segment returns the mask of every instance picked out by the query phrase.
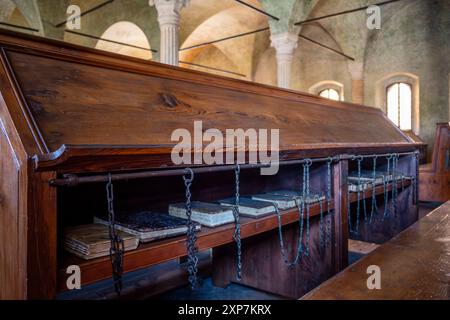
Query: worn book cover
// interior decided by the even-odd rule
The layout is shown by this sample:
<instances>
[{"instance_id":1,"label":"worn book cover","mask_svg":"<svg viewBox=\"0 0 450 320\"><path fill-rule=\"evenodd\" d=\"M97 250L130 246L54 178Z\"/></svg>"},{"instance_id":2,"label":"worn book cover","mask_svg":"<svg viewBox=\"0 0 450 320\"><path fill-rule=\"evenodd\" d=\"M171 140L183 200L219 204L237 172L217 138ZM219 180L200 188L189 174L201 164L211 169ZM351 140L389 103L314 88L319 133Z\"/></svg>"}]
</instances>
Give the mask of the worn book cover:
<instances>
[{"instance_id":1,"label":"worn book cover","mask_svg":"<svg viewBox=\"0 0 450 320\"><path fill-rule=\"evenodd\" d=\"M303 199L303 193L298 191L290 190L276 190L278 191L269 192L269 194L280 195L292 197L297 198L300 200ZM310 204L311 204L326 200L325 195L314 191L312 191L307 198L306 200L305 198L305 203Z\"/></svg>"},{"instance_id":2,"label":"worn book cover","mask_svg":"<svg viewBox=\"0 0 450 320\"><path fill-rule=\"evenodd\" d=\"M121 230L137 236L141 242L148 242L169 237L177 236L187 233L187 220L177 217L172 216L168 214L144 211L144 212L135 213L122 216L116 221L115 225L118 230ZM103 224L107 224L109 222L101 218L96 217L95 221ZM195 224L197 231L200 231L200 224Z\"/></svg>"},{"instance_id":3,"label":"worn book cover","mask_svg":"<svg viewBox=\"0 0 450 320\"><path fill-rule=\"evenodd\" d=\"M392 174L388 174L387 172L381 172L377 171L374 178L373 171L367 170L362 170L361 172L361 176L359 176L357 171L351 172L348 176L348 181L356 184L359 183L364 184L379 185L384 183L384 181L388 181L392 179Z\"/></svg>"},{"instance_id":4,"label":"worn book cover","mask_svg":"<svg viewBox=\"0 0 450 320\"><path fill-rule=\"evenodd\" d=\"M247 197L240 197L239 202L239 214L242 216L256 218L271 214L275 212L273 205L267 203L267 202L255 200ZM236 202L236 198L232 197L234 198L230 198L224 199L219 201L220 204L226 206L235 206Z\"/></svg>"},{"instance_id":5,"label":"worn book cover","mask_svg":"<svg viewBox=\"0 0 450 320\"><path fill-rule=\"evenodd\" d=\"M391 183L394 179L398 182L404 181L413 179L409 176L404 175L401 173L397 172L394 174L388 174L385 172L381 174L377 172L377 175L375 179L373 179L373 173L371 173L370 177L367 175L363 177L359 178L357 173L352 173L351 176L348 176L348 187L350 192L360 192L365 191L377 186L381 185L385 183Z\"/></svg>"},{"instance_id":6,"label":"worn book cover","mask_svg":"<svg viewBox=\"0 0 450 320\"><path fill-rule=\"evenodd\" d=\"M229 223L234 222L234 218L233 211L230 207L223 206L215 203L209 203L195 201L191 203L192 213L191 219L205 226L210 227L215 227ZM186 218L186 207L185 203L178 203L169 205L169 214L177 217Z\"/></svg>"},{"instance_id":7,"label":"worn book cover","mask_svg":"<svg viewBox=\"0 0 450 320\"><path fill-rule=\"evenodd\" d=\"M89 224L87 225L83 225L71 227L67 227L64 231L64 248L68 251L84 259L89 259L109 255L110 244L109 231L109 227L101 224ZM137 248L139 241L137 237L128 233L119 231L119 236L124 240L124 246L126 251L133 250Z\"/></svg>"},{"instance_id":8,"label":"worn book cover","mask_svg":"<svg viewBox=\"0 0 450 320\"><path fill-rule=\"evenodd\" d=\"M297 206L296 201L297 197L295 196L289 196L277 194L273 194L269 193L267 194L261 194L252 196L252 199L260 201L263 201L275 204L277 205L279 209L284 210L292 209L293 208Z\"/></svg>"}]
</instances>

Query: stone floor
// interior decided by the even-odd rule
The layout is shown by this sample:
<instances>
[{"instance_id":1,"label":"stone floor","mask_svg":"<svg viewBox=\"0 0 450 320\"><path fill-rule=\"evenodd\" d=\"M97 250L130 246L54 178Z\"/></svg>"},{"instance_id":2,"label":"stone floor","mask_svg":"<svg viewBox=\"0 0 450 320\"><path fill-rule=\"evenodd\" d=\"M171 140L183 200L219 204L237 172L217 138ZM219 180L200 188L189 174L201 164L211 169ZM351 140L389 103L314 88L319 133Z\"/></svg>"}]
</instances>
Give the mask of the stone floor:
<instances>
[{"instance_id":1,"label":"stone floor","mask_svg":"<svg viewBox=\"0 0 450 320\"><path fill-rule=\"evenodd\" d=\"M187 286L170 291L151 299L170 300L285 300L286 298L257 290L244 286L236 284L231 284L225 289L214 286L210 277L202 281L201 287L196 290L192 290Z\"/></svg>"}]
</instances>

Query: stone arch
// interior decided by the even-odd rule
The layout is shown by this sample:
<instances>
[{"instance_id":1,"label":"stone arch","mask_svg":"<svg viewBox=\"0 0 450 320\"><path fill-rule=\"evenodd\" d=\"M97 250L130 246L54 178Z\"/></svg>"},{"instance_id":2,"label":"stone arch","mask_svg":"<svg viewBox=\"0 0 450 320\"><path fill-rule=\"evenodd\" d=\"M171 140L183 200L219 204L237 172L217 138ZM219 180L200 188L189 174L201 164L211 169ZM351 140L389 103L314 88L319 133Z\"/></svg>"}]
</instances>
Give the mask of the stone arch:
<instances>
[{"instance_id":1,"label":"stone arch","mask_svg":"<svg viewBox=\"0 0 450 320\"><path fill-rule=\"evenodd\" d=\"M133 47L101 40L99 40L95 46L95 48L102 50L121 54L138 58L149 60L152 58L152 54L150 44L143 30L133 23L128 21L121 21L113 24L102 34L101 38L115 41L132 45L137 47ZM144 48L146 49L139 49Z\"/></svg>"},{"instance_id":2,"label":"stone arch","mask_svg":"<svg viewBox=\"0 0 450 320\"><path fill-rule=\"evenodd\" d=\"M234 5L218 12L207 19L203 20L184 40L180 47L185 48L199 44L258 29L263 28L267 26L267 20L265 16L256 14L249 15L249 10L241 5ZM255 53L254 50L258 38L256 34L246 36L226 41L203 46L193 49L180 51L180 61L192 62L206 65L210 59L208 59L208 52L215 55L217 58L226 57L225 61L219 61L223 66L230 65L234 65L233 70L228 70L245 75L248 80L252 79ZM218 51L222 52L219 55Z\"/></svg>"}]
</instances>

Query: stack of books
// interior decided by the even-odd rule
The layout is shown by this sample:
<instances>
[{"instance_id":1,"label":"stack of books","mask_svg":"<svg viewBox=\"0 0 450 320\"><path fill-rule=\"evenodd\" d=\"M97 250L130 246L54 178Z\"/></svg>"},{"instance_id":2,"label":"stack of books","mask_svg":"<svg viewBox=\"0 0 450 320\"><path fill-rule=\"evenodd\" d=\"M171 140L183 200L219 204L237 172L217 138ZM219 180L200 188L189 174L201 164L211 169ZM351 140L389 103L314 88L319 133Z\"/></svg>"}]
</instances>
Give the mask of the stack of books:
<instances>
[{"instance_id":1,"label":"stack of books","mask_svg":"<svg viewBox=\"0 0 450 320\"><path fill-rule=\"evenodd\" d=\"M208 227L215 227L226 224L234 222L233 209L228 206L223 206L219 204L215 203L208 203L195 201L191 203L191 219L196 222ZM178 203L169 205L169 214L173 216L183 218L187 218L186 211L186 207L185 203Z\"/></svg>"},{"instance_id":2,"label":"stack of books","mask_svg":"<svg viewBox=\"0 0 450 320\"><path fill-rule=\"evenodd\" d=\"M115 222L115 228L133 235L137 237L143 243L175 236L182 235L187 233L187 220L167 214L154 212L146 211L132 214L121 217ZM98 223L108 225L108 221L102 218L96 217L94 221ZM200 231L201 226L199 224L195 224L196 230Z\"/></svg>"},{"instance_id":3,"label":"stack of books","mask_svg":"<svg viewBox=\"0 0 450 320\"><path fill-rule=\"evenodd\" d=\"M373 171L367 170L361 170L361 176L358 175L358 172L352 172L348 177L348 187L350 192L362 192L373 188L384 183L389 183L394 180L400 181L413 179L409 176L406 176L401 173L389 173L381 171L377 171L374 178Z\"/></svg>"},{"instance_id":4,"label":"stack of books","mask_svg":"<svg viewBox=\"0 0 450 320\"><path fill-rule=\"evenodd\" d=\"M64 238L63 246L65 250L76 255L77 256L87 260L95 258L109 255L110 248L111 244L109 236L109 227L101 224L89 224L87 225L83 225L71 227L67 227L64 231ZM123 232L119 232L119 236L124 242L124 247L125 251L135 250L139 244L139 240L136 236Z\"/></svg>"}]
</instances>

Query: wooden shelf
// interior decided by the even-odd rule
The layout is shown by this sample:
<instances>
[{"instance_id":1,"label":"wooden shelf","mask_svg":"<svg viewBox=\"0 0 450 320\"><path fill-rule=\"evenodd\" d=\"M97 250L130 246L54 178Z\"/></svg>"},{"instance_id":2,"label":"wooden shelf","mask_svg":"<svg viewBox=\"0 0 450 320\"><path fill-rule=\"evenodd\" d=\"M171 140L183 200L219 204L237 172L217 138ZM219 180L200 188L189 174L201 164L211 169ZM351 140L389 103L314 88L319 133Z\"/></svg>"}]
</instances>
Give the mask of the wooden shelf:
<instances>
[{"instance_id":1,"label":"wooden shelf","mask_svg":"<svg viewBox=\"0 0 450 320\"><path fill-rule=\"evenodd\" d=\"M177 237L161 240L145 244L140 244L136 250L125 253L123 269L124 273L136 270L178 258L187 255L186 244L186 236ZM59 291L66 291L66 270L69 265L77 265L80 267L82 276L82 286L112 277L110 260L108 256L89 260L84 260L68 253L64 251L61 261L59 275ZM229 224L215 228L202 227L202 231L197 234L197 247L201 251L216 247L233 242L234 224ZM241 238L243 239L278 228L277 216L274 214L259 219L241 218ZM293 209L282 212L282 226L290 224L298 221L298 209ZM310 216L313 217L320 214L320 206L318 203L311 206L310 211ZM325 202L322 209L326 212L327 207ZM329 210L333 209L332 202Z\"/></svg>"},{"instance_id":2,"label":"wooden shelf","mask_svg":"<svg viewBox=\"0 0 450 320\"><path fill-rule=\"evenodd\" d=\"M360 200L371 198L373 194L373 189L369 189L362 192L360 194ZM380 185L375 187L375 195L379 195L384 193L384 185ZM358 200L358 193L356 192L350 192L350 202L357 202ZM407 180L403 182L403 187L405 188L409 187L412 183L411 180ZM392 183L389 183L387 187L387 192L393 191L392 190ZM398 190L402 187L402 183L398 181L397 186Z\"/></svg>"}]
</instances>

